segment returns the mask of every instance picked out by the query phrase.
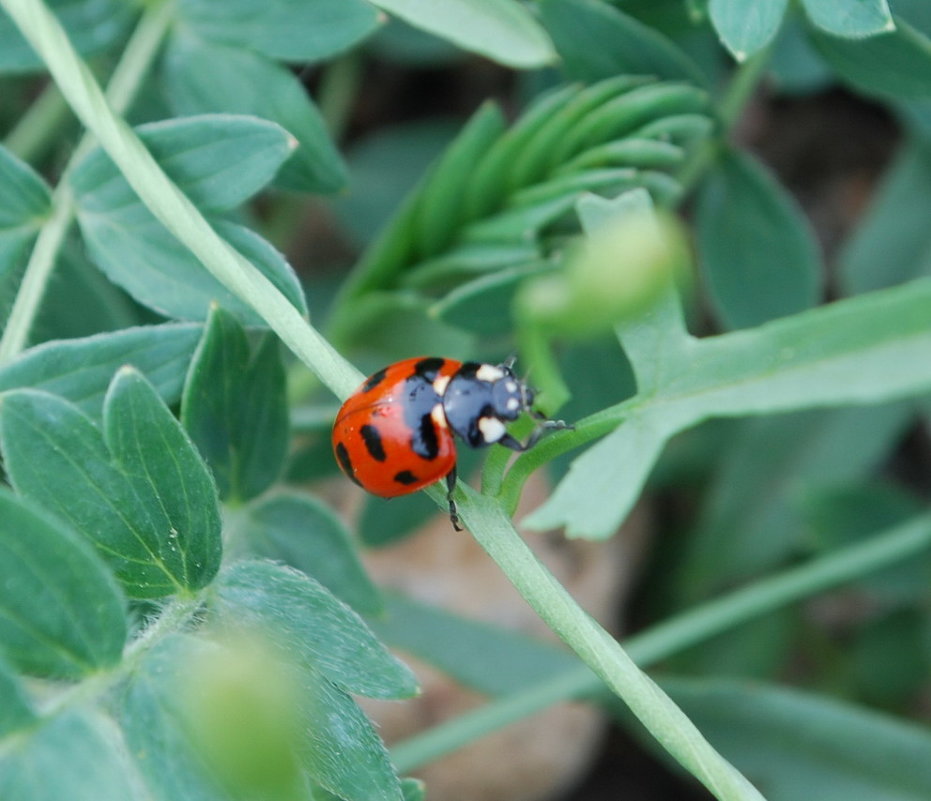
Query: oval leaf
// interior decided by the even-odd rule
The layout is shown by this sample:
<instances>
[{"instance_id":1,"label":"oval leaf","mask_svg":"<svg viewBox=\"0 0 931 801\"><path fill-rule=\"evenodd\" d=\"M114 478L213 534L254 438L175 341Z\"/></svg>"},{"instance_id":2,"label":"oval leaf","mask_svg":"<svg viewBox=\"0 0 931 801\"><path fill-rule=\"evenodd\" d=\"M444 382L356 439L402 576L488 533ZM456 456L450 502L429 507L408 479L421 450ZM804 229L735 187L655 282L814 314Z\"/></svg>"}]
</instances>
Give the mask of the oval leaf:
<instances>
[{"instance_id":1,"label":"oval leaf","mask_svg":"<svg viewBox=\"0 0 931 801\"><path fill-rule=\"evenodd\" d=\"M852 39L863 38L894 30L895 25L886 0L802 0L802 5L808 17L814 25L832 35Z\"/></svg>"},{"instance_id":2,"label":"oval leaf","mask_svg":"<svg viewBox=\"0 0 931 801\"><path fill-rule=\"evenodd\" d=\"M261 4L250 0L228 0L222 4L209 0L181 0L178 6L178 18L205 39L256 51L273 59L293 62L318 61L331 57L365 38L376 30L379 19L376 10L364 0L315 0L309 3L304 0L264 0Z\"/></svg>"},{"instance_id":3,"label":"oval leaf","mask_svg":"<svg viewBox=\"0 0 931 801\"><path fill-rule=\"evenodd\" d=\"M740 0L711 0L709 7L710 16L716 31L724 44L738 61L742 61L767 45L774 39L781 25L789 0L759 0L749 4Z\"/></svg>"},{"instance_id":4,"label":"oval leaf","mask_svg":"<svg viewBox=\"0 0 931 801\"><path fill-rule=\"evenodd\" d=\"M330 138L323 120L304 88L291 72L255 53L242 49L204 42L192 36L174 35L163 61L163 77L169 101L177 114L200 114L206 112L229 112L248 114L278 123L298 140L299 147L280 171L276 183L282 187L298 191L331 193L340 190L346 183L346 169Z\"/></svg>"},{"instance_id":5,"label":"oval leaf","mask_svg":"<svg viewBox=\"0 0 931 801\"><path fill-rule=\"evenodd\" d=\"M177 565L176 580L186 589L198 589L208 584L218 570L221 555L220 520L215 486L207 468L181 426L142 375L132 368L121 368L113 382L104 403L104 427L106 439L116 463L129 478L135 491L152 508L157 504L167 525L159 529L160 549L169 551Z\"/></svg>"},{"instance_id":6,"label":"oval leaf","mask_svg":"<svg viewBox=\"0 0 931 801\"><path fill-rule=\"evenodd\" d=\"M58 395L70 401L86 414L99 418L102 413L102 403L113 375L120 366L130 364L147 375L167 404L174 404L180 399L184 376L202 330L202 326L193 324L165 324L128 329L79 339L45 343L25 351L17 359L0 369L0 391L28 387Z\"/></svg>"},{"instance_id":7,"label":"oval leaf","mask_svg":"<svg viewBox=\"0 0 931 801\"><path fill-rule=\"evenodd\" d=\"M811 307L817 302L822 270L813 232L797 205L760 164L743 154L732 151L723 157L718 168L707 181L700 196L698 214L698 239L702 265L708 278L711 295L720 319L731 328L748 327Z\"/></svg>"},{"instance_id":8,"label":"oval leaf","mask_svg":"<svg viewBox=\"0 0 931 801\"><path fill-rule=\"evenodd\" d=\"M378 591L363 569L345 524L333 511L312 496L292 492L271 497L249 505L237 522L237 530L252 553L291 565L315 579L341 600L363 614L376 614L382 609Z\"/></svg>"},{"instance_id":9,"label":"oval leaf","mask_svg":"<svg viewBox=\"0 0 931 801\"><path fill-rule=\"evenodd\" d=\"M60 678L74 678L117 664L128 632L123 600L111 575L89 547L67 528L8 491L0 488L0 649L10 663L25 673ZM0 797L13 798L19 795L0 792ZM4 401L3 419L8 409Z\"/></svg>"},{"instance_id":10,"label":"oval leaf","mask_svg":"<svg viewBox=\"0 0 931 801\"><path fill-rule=\"evenodd\" d=\"M478 53L507 66L522 68L539 67L554 61L556 56L549 38L530 13L515 0L371 0L375 5L400 18L411 25L442 37L467 50Z\"/></svg>"},{"instance_id":11,"label":"oval leaf","mask_svg":"<svg viewBox=\"0 0 931 801\"><path fill-rule=\"evenodd\" d=\"M868 94L889 98L919 99L931 97L931 40L924 34L903 20L899 20L895 31L860 40L845 39L825 34L815 30L810 31L810 37L817 50L833 69L839 79Z\"/></svg>"},{"instance_id":12,"label":"oval leaf","mask_svg":"<svg viewBox=\"0 0 931 801\"><path fill-rule=\"evenodd\" d=\"M850 239L846 242L840 258L840 277L846 292L853 293L883 288L931 273L931 231L925 203L931 194L931 142L916 138L904 146L887 172L880 188L873 197L869 208Z\"/></svg>"},{"instance_id":13,"label":"oval leaf","mask_svg":"<svg viewBox=\"0 0 931 801\"><path fill-rule=\"evenodd\" d=\"M206 271L194 255L168 232L147 210L141 210L137 220L108 215L84 214L79 216L82 233L91 256L107 276L142 304L165 316L196 320L205 319L213 302L234 312L247 324L264 326L264 322L254 310ZM213 220L214 228L262 273L303 313L306 309L302 290L294 272L279 252L260 236L246 227L221 219Z\"/></svg>"},{"instance_id":14,"label":"oval leaf","mask_svg":"<svg viewBox=\"0 0 931 801\"><path fill-rule=\"evenodd\" d=\"M216 306L212 312L203 338L191 364L182 402L182 422L208 464L217 482L221 498L233 497L242 501L254 497L269 487L281 472L287 452L289 431L284 372L277 339L268 333L252 355L245 332L233 316Z\"/></svg>"},{"instance_id":15,"label":"oval leaf","mask_svg":"<svg viewBox=\"0 0 931 801\"><path fill-rule=\"evenodd\" d=\"M598 0L541 0L538 4L543 22L553 39L557 49L564 62L564 68L571 77L589 81L613 77L621 74L648 75L671 79L685 79L701 85L707 82L700 70L682 51L655 29L642 23L613 6Z\"/></svg>"},{"instance_id":16,"label":"oval leaf","mask_svg":"<svg viewBox=\"0 0 931 801\"><path fill-rule=\"evenodd\" d=\"M293 150L294 143L287 131L272 122L248 116L206 114L200 116L143 125L134 130L174 183L204 212L223 212L237 207L268 184ZM80 214L109 216L136 222L145 211L143 204L109 157L99 147L84 158L70 175Z\"/></svg>"},{"instance_id":17,"label":"oval leaf","mask_svg":"<svg viewBox=\"0 0 931 801\"><path fill-rule=\"evenodd\" d=\"M271 636L282 639L289 653L299 655L302 662L320 671L331 681L351 692L378 698L409 697L417 691L416 681L408 669L388 653L371 633L361 618L316 581L295 570L268 562L238 562L223 574L217 592L218 610L221 622L232 625L252 623Z\"/></svg>"},{"instance_id":18,"label":"oval leaf","mask_svg":"<svg viewBox=\"0 0 931 801\"><path fill-rule=\"evenodd\" d=\"M0 758L0 798L36 801L146 801L151 797L140 788L137 777L129 764L119 732L112 720L95 711L71 710L46 720L26 737L20 738Z\"/></svg>"}]
</instances>

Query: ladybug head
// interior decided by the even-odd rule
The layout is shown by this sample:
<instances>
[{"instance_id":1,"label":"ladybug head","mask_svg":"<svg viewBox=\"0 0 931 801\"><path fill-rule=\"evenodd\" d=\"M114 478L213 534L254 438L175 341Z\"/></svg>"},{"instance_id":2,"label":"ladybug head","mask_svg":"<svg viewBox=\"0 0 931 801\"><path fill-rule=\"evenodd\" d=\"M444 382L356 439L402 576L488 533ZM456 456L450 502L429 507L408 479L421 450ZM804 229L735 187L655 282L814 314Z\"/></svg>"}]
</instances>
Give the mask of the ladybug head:
<instances>
[{"instance_id":1,"label":"ladybug head","mask_svg":"<svg viewBox=\"0 0 931 801\"><path fill-rule=\"evenodd\" d=\"M534 400L534 391L516 376L511 368L511 363L506 363L495 368L501 371L501 376L492 382L491 401L495 416L504 420L514 420L523 412L531 408Z\"/></svg>"}]
</instances>

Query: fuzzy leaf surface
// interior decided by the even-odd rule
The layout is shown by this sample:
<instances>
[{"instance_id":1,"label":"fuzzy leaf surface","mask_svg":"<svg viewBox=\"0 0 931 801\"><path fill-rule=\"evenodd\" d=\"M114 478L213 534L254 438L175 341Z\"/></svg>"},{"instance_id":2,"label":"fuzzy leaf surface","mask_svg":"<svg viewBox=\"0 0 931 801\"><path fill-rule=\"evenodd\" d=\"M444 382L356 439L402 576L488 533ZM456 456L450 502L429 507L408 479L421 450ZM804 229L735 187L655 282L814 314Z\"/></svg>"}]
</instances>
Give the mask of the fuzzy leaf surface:
<instances>
[{"instance_id":1,"label":"fuzzy leaf surface","mask_svg":"<svg viewBox=\"0 0 931 801\"><path fill-rule=\"evenodd\" d=\"M295 492L287 492L260 499L248 506L237 520L237 532L251 553L291 565L315 579L338 598L362 614L378 614L381 608L381 600L377 589L364 571L345 524L335 513L313 496Z\"/></svg>"},{"instance_id":2,"label":"fuzzy leaf surface","mask_svg":"<svg viewBox=\"0 0 931 801\"><path fill-rule=\"evenodd\" d=\"M315 580L293 569L263 561L248 561L235 564L222 575L217 591L218 611L221 622L227 625L253 624L275 637L281 637L291 654L298 655L302 664L308 664L346 691L379 698L408 697L416 692L416 682L408 669L385 650L358 615Z\"/></svg>"},{"instance_id":3,"label":"fuzzy leaf surface","mask_svg":"<svg viewBox=\"0 0 931 801\"><path fill-rule=\"evenodd\" d=\"M127 633L125 605L113 578L88 545L58 521L6 490L0 492L0 651L11 665L26 673L53 678L76 678L113 665L119 661ZM4 400L3 415L5 421L7 408ZM18 797L0 793L1 797Z\"/></svg>"},{"instance_id":4,"label":"fuzzy leaf surface","mask_svg":"<svg viewBox=\"0 0 931 801\"><path fill-rule=\"evenodd\" d=\"M162 325L139 327L77 339L50 342L28 349L12 362L0 368L0 391L18 388L31 388L48 392L67 399L85 413L97 419L101 418L103 400L113 375L119 367L128 364L145 373L166 403L173 404L179 400L186 370L202 331L202 326L195 324L170 323Z\"/></svg>"}]
</instances>

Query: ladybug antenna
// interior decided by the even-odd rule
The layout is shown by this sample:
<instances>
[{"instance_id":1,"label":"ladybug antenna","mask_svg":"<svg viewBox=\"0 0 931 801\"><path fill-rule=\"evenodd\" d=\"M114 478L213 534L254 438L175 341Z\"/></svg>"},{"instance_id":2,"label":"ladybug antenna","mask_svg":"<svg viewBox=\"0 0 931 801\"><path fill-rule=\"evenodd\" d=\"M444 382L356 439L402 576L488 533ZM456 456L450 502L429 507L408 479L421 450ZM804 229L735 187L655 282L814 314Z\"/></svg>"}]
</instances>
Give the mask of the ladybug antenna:
<instances>
[{"instance_id":1,"label":"ladybug antenna","mask_svg":"<svg viewBox=\"0 0 931 801\"><path fill-rule=\"evenodd\" d=\"M518 357L516 351L508 356L502 364L505 369L510 370L512 369Z\"/></svg>"}]
</instances>

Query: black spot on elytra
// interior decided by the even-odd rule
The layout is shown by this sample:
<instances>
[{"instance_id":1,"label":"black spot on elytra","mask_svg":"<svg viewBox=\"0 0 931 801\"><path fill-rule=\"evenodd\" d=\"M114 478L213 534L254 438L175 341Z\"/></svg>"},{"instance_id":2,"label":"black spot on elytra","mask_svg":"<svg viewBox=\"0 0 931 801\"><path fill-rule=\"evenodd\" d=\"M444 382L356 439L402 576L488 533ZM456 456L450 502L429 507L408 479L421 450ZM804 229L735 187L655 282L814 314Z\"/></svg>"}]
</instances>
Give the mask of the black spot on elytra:
<instances>
[{"instance_id":1,"label":"black spot on elytra","mask_svg":"<svg viewBox=\"0 0 931 801\"><path fill-rule=\"evenodd\" d=\"M436 458L439 452L439 446L435 423L429 413L422 415L411 439L411 446L415 453L425 459L432 460Z\"/></svg>"},{"instance_id":2,"label":"black spot on elytra","mask_svg":"<svg viewBox=\"0 0 931 801\"><path fill-rule=\"evenodd\" d=\"M367 450L374 460L381 462L386 461L386 454L383 445L381 436L377 429L373 426L366 424L360 428L360 432Z\"/></svg>"},{"instance_id":3,"label":"black spot on elytra","mask_svg":"<svg viewBox=\"0 0 931 801\"><path fill-rule=\"evenodd\" d=\"M445 362L444 358L434 357L430 357L421 360L417 362L414 369L416 374L432 384Z\"/></svg>"},{"instance_id":4,"label":"black spot on elytra","mask_svg":"<svg viewBox=\"0 0 931 801\"><path fill-rule=\"evenodd\" d=\"M410 470L404 470L395 474L394 481L406 485L410 485L417 482L419 480Z\"/></svg>"},{"instance_id":5,"label":"black spot on elytra","mask_svg":"<svg viewBox=\"0 0 931 801\"><path fill-rule=\"evenodd\" d=\"M335 450L338 461L344 473L357 485L361 486L361 482L356 478L350 456L347 449L343 443L339 442L336 446Z\"/></svg>"},{"instance_id":6,"label":"black spot on elytra","mask_svg":"<svg viewBox=\"0 0 931 801\"><path fill-rule=\"evenodd\" d=\"M387 366L371 375L364 383L361 391L366 392L370 391L380 384L385 378L387 370Z\"/></svg>"}]
</instances>

